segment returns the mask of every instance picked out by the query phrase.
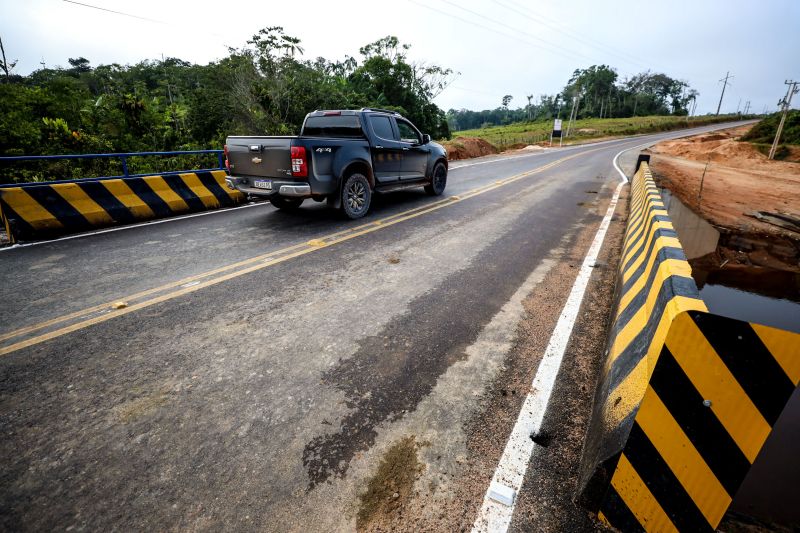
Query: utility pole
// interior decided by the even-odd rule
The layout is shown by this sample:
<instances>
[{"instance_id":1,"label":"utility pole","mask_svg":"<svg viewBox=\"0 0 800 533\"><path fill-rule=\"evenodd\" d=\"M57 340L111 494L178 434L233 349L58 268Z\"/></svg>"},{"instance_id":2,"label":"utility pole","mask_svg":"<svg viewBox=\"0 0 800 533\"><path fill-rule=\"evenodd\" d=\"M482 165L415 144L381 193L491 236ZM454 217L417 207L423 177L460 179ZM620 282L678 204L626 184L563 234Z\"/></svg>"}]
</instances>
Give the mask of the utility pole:
<instances>
[{"instance_id":1,"label":"utility pole","mask_svg":"<svg viewBox=\"0 0 800 533\"><path fill-rule=\"evenodd\" d=\"M737 105L737 114L741 113L740 112L741 106L741 96Z\"/></svg>"},{"instance_id":2,"label":"utility pole","mask_svg":"<svg viewBox=\"0 0 800 533\"><path fill-rule=\"evenodd\" d=\"M5 53L4 48L2 42L2 38L0 38L0 52L2 52L2 69L5 74L7 83L10 79L10 74L9 72L10 68L7 62Z\"/></svg>"},{"instance_id":3,"label":"utility pole","mask_svg":"<svg viewBox=\"0 0 800 533\"><path fill-rule=\"evenodd\" d=\"M748 100L746 103L744 111L744 113L742 114L747 115L748 113L750 108L751 102Z\"/></svg>"},{"instance_id":4,"label":"utility pole","mask_svg":"<svg viewBox=\"0 0 800 533\"><path fill-rule=\"evenodd\" d=\"M780 138L785 121L791 102L792 96L800 90L797 86L798 82L786 79L785 84L789 86L787 94L779 103L782 107L782 115L776 133L776 135L771 148L768 159L773 159L778 146Z\"/></svg>"},{"instance_id":5,"label":"utility pole","mask_svg":"<svg viewBox=\"0 0 800 533\"><path fill-rule=\"evenodd\" d=\"M733 78L735 76L730 76L730 72L727 72L725 78L718 81L723 82L723 84L722 91L718 106L718 108L716 114L718 116L720 112L721 106L723 100L725 89L728 84L728 80L729 78Z\"/></svg>"},{"instance_id":6,"label":"utility pole","mask_svg":"<svg viewBox=\"0 0 800 533\"><path fill-rule=\"evenodd\" d=\"M568 123L566 134L567 138L570 134L571 128L573 124L573 121L577 119L577 112L580 101L580 96L573 96L573 104Z\"/></svg>"}]
</instances>

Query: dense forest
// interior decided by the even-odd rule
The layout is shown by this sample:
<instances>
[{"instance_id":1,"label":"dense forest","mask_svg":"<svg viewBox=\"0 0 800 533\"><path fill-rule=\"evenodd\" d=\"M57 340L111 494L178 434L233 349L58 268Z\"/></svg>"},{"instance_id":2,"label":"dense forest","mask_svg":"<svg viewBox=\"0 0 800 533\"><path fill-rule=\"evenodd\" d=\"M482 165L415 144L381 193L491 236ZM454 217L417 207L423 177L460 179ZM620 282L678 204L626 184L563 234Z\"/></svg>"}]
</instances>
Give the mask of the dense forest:
<instances>
[{"instance_id":1,"label":"dense forest","mask_svg":"<svg viewBox=\"0 0 800 533\"><path fill-rule=\"evenodd\" d=\"M174 58L128 65L93 65L83 57L70 59L68 68L42 68L26 76L15 75L12 70L0 81L0 155L23 155L180 150L221 148L227 134L297 134L307 111L372 106L398 110L435 138L448 138L450 134L444 113L432 101L445 88L453 72L435 65L416 63L407 60L408 46L391 35L360 48L361 58L346 57L343 61L301 59L303 51L300 39L285 34L281 27L264 28L240 49L231 49L227 58L200 66ZM118 161L16 166L12 177L4 168L3 181L78 177L88 172L104 174L118 172ZM149 168L151 160L133 160L133 171L169 170L170 160L152 162L162 168ZM192 168L186 158L174 163L179 168Z\"/></svg>"},{"instance_id":2,"label":"dense forest","mask_svg":"<svg viewBox=\"0 0 800 533\"><path fill-rule=\"evenodd\" d=\"M483 111L459 110L452 109L447 112L447 119L451 130L462 130L559 117L566 118L570 116L573 106L577 105L577 118L620 118L636 116L669 115L686 115L691 112L699 93L689 87L687 82L674 79L664 74L645 72L620 81L615 70L607 65L594 65L586 69L577 69L559 94L551 95L540 95L537 102L534 94L526 95L526 105L514 109L510 109L511 95L505 95L497 108Z\"/></svg>"},{"instance_id":3,"label":"dense forest","mask_svg":"<svg viewBox=\"0 0 800 533\"><path fill-rule=\"evenodd\" d=\"M433 102L455 76L451 69L408 60L409 46L391 35L360 48L360 57L334 61L322 58L304 60L301 39L285 34L281 27L264 28L241 48L231 49L225 58L202 66L174 58L143 61L133 65L94 65L84 57L69 59L69 67L41 68L25 76L14 74L13 63L3 60L0 81L0 156L219 149L228 134L297 134L307 111L318 109L377 107L398 110L437 140L449 138L451 131L568 115L576 104L578 117L625 117L637 115L687 115L698 94L688 84L665 75L646 72L620 82L615 71L604 64L576 70L559 95L542 95L536 103L530 94L526 106L511 110L512 96L506 95L497 109L483 111L451 110L446 114ZM121 162L114 160L2 164L0 182L60 179L121 173ZM216 166L214 156L183 156L163 159L134 158L127 162L132 173Z\"/></svg>"}]
</instances>

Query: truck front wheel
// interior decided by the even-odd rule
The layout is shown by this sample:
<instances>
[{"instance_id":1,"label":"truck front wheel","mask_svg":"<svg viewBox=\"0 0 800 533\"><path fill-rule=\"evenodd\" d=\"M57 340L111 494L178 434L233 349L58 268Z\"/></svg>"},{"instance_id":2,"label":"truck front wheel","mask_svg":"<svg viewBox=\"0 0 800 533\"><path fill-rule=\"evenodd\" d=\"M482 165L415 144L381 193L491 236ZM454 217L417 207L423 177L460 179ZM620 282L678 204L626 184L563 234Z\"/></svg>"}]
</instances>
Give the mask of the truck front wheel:
<instances>
[{"instance_id":1,"label":"truck front wheel","mask_svg":"<svg viewBox=\"0 0 800 533\"><path fill-rule=\"evenodd\" d=\"M430 184L425 186L426 193L432 196L437 196L442 194L446 186L447 178L447 169L443 163L439 162L434 167Z\"/></svg>"},{"instance_id":2,"label":"truck front wheel","mask_svg":"<svg viewBox=\"0 0 800 533\"><path fill-rule=\"evenodd\" d=\"M270 203L275 207L282 210L289 210L287 211L295 210L300 207L304 200L303 198L292 198L274 195L269 198Z\"/></svg>"},{"instance_id":3,"label":"truck front wheel","mask_svg":"<svg viewBox=\"0 0 800 533\"><path fill-rule=\"evenodd\" d=\"M341 189L341 208L344 215L350 219L357 219L363 217L368 212L371 201L371 191L369 182L363 174L357 172L352 174L345 179Z\"/></svg>"}]
</instances>

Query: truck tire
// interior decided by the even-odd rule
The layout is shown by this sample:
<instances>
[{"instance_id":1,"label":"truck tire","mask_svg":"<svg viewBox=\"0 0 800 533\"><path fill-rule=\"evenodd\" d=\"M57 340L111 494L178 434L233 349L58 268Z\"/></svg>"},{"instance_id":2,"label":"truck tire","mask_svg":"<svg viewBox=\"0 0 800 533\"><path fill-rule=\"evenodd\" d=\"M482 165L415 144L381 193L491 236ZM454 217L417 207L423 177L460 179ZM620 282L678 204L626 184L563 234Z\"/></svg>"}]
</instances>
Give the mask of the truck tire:
<instances>
[{"instance_id":1,"label":"truck tire","mask_svg":"<svg viewBox=\"0 0 800 533\"><path fill-rule=\"evenodd\" d=\"M443 163L438 162L434 167L430 184L425 186L425 190L428 195L435 196L441 195L445 190L447 179L447 169Z\"/></svg>"},{"instance_id":2,"label":"truck tire","mask_svg":"<svg viewBox=\"0 0 800 533\"><path fill-rule=\"evenodd\" d=\"M290 211L295 210L300 207L304 200L303 198L292 198L274 195L268 198L272 205L278 209Z\"/></svg>"},{"instance_id":3,"label":"truck tire","mask_svg":"<svg viewBox=\"0 0 800 533\"><path fill-rule=\"evenodd\" d=\"M348 219L357 219L366 215L370 207L372 195L369 182L365 176L359 172L355 172L345 179L341 189L341 206L342 212Z\"/></svg>"}]
</instances>

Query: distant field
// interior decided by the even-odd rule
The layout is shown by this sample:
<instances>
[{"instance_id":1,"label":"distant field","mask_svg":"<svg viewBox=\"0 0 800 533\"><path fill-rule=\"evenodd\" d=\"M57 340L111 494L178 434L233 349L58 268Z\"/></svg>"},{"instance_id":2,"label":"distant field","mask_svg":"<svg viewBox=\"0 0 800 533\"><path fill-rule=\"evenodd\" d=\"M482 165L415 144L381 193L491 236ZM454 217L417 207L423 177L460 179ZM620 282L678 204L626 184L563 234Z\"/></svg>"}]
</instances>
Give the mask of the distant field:
<instances>
[{"instance_id":1,"label":"distant field","mask_svg":"<svg viewBox=\"0 0 800 533\"><path fill-rule=\"evenodd\" d=\"M568 144L601 137L621 136L672 130L715 123L738 120L745 117L738 115L723 115L721 116L701 116L688 118L673 116L655 116L624 118L598 119L594 118L579 120L574 124L570 136L564 139L564 143ZM460 137L474 137L484 139L501 150L521 144L532 144L548 140L553 123L552 119L541 121L516 123L508 125L453 132L453 139ZM563 120L563 126L566 130L567 121Z\"/></svg>"}]
</instances>

